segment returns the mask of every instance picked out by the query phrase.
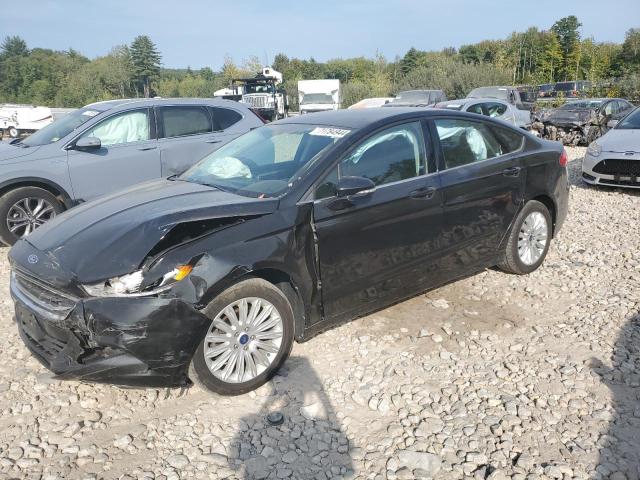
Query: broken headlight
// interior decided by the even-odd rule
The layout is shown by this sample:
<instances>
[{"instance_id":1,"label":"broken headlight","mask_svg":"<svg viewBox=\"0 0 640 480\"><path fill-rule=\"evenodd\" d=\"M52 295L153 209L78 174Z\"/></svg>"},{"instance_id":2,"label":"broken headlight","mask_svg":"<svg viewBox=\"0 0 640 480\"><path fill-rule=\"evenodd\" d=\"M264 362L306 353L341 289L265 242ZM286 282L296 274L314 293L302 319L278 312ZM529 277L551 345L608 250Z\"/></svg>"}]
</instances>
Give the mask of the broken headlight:
<instances>
[{"instance_id":1,"label":"broken headlight","mask_svg":"<svg viewBox=\"0 0 640 480\"><path fill-rule=\"evenodd\" d=\"M593 141L589 146L587 150L588 154L594 157L598 157L600 155L602 151L602 147L596 142L598 141Z\"/></svg>"},{"instance_id":2,"label":"broken headlight","mask_svg":"<svg viewBox=\"0 0 640 480\"><path fill-rule=\"evenodd\" d=\"M93 284L83 285L84 290L90 295L95 297L128 296L143 296L156 294L169 288L174 284L182 280L188 276L193 267L190 265L178 265L173 269L154 281L150 282L146 280L143 270L139 270L135 272L117 277Z\"/></svg>"}]
</instances>

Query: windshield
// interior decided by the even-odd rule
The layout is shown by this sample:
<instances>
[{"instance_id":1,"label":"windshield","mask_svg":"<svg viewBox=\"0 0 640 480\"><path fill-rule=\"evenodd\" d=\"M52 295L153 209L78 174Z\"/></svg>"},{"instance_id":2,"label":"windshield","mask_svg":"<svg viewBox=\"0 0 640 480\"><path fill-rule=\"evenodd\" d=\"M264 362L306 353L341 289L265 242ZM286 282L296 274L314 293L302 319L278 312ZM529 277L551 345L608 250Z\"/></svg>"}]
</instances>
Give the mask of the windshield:
<instances>
[{"instance_id":1,"label":"windshield","mask_svg":"<svg viewBox=\"0 0 640 480\"><path fill-rule=\"evenodd\" d=\"M640 129L640 108L638 108L635 110L618 123L616 127L618 129Z\"/></svg>"},{"instance_id":2,"label":"windshield","mask_svg":"<svg viewBox=\"0 0 640 480\"><path fill-rule=\"evenodd\" d=\"M429 103L429 92L421 91L407 91L405 92L400 92L394 99L391 103Z\"/></svg>"},{"instance_id":3,"label":"windshield","mask_svg":"<svg viewBox=\"0 0 640 480\"><path fill-rule=\"evenodd\" d=\"M102 112L97 110L87 109L79 109L69 114L41 129L25 139L20 143L29 147L40 146L56 142L67 135L92 118Z\"/></svg>"},{"instance_id":4,"label":"windshield","mask_svg":"<svg viewBox=\"0 0 640 480\"><path fill-rule=\"evenodd\" d=\"M246 84L244 87L245 94L266 93L272 94L275 92L275 88L273 84Z\"/></svg>"},{"instance_id":5,"label":"windshield","mask_svg":"<svg viewBox=\"0 0 640 480\"><path fill-rule=\"evenodd\" d=\"M302 98L301 104L330 104L335 103L331 94L321 93L303 93Z\"/></svg>"},{"instance_id":6,"label":"windshield","mask_svg":"<svg viewBox=\"0 0 640 480\"><path fill-rule=\"evenodd\" d=\"M507 88L501 87L482 87L474 89L469 93L468 98L494 98L506 100L509 100L509 92Z\"/></svg>"},{"instance_id":7,"label":"windshield","mask_svg":"<svg viewBox=\"0 0 640 480\"><path fill-rule=\"evenodd\" d=\"M179 177L181 180L208 185L245 196L262 198L279 196L289 190L313 158L348 134L350 130L332 127L298 124L281 124L261 127L237 138L206 157Z\"/></svg>"},{"instance_id":8,"label":"windshield","mask_svg":"<svg viewBox=\"0 0 640 480\"><path fill-rule=\"evenodd\" d=\"M602 100L592 100L590 101L580 101L570 102L563 105L559 108L563 110L586 109L593 109L598 108L602 104Z\"/></svg>"}]
</instances>

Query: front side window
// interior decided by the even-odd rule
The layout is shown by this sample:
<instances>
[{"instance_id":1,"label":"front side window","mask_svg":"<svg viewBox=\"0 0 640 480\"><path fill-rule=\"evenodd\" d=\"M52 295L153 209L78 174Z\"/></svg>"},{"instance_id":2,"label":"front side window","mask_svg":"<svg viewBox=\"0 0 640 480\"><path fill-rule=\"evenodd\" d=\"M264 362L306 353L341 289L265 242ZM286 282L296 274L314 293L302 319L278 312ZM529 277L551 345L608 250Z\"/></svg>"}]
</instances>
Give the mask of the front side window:
<instances>
[{"instance_id":1,"label":"front side window","mask_svg":"<svg viewBox=\"0 0 640 480\"><path fill-rule=\"evenodd\" d=\"M212 125L210 115L205 107L197 106L170 106L159 108L159 115L164 138L168 138L206 133L212 132Z\"/></svg>"},{"instance_id":2,"label":"front side window","mask_svg":"<svg viewBox=\"0 0 640 480\"><path fill-rule=\"evenodd\" d=\"M120 113L110 117L90 129L83 134L81 138L94 137L99 138L103 146L108 146L136 142L145 141L150 139L150 130L148 110L146 109L137 110Z\"/></svg>"},{"instance_id":3,"label":"front side window","mask_svg":"<svg viewBox=\"0 0 640 480\"><path fill-rule=\"evenodd\" d=\"M358 145L333 169L322 183L317 188L315 194L316 199L334 196L339 178L347 176L355 176L368 178L377 186L412 178L424 174L426 170L426 157L421 122L413 122L386 129L373 135Z\"/></svg>"},{"instance_id":4,"label":"front side window","mask_svg":"<svg viewBox=\"0 0 640 480\"><path fill-rule=\"evenodd\" d=\"M424 141L420 122L413 123L392 127L374 135L360 145L346 158L339 163L340 176L357 176L369 178L376 185L381 185L414 177L424 173L425 163Z\"/></svg>"},{"instance_id":5,"label":"front side window","mask_svg":"<svg viewBox=\"0 0 640 480\"><path fill-rule=\"evenodd\" d=\"M262 198L278 196L287 192L295 182L304 176L308 165L323 152L349 134L350 130L342 128L310 125L306 124L281 124L279 125L267 125L251 131L228 143L206 157L179 177L183 180L211 186L246 196Z\"/></svg>"},{"instance_id":6,"label":"front side window","mask_svg":"<svg viewBox=\"0 0 640 480\"><path fill-rule=\"evenodd\" d=\"M446 169L470 164L503 155L503 148L491 129L485 123L456 119L437 119L435 122L445 163Z\"/></svg>"}]
</instances>

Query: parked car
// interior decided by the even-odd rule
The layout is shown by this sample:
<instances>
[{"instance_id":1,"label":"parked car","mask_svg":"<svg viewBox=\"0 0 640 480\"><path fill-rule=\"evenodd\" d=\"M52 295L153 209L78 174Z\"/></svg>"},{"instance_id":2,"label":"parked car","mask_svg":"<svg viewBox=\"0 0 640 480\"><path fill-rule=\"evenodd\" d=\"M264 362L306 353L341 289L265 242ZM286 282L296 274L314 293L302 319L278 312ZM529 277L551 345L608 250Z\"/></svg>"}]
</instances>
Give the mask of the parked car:
<instances>
[{"instance_id":1,"label":"parked car","mask_svg":"<svg viewBox=\"0 0 640 480\"><path fill-rule=\"evenodd\" d=\"M26 345L46 366L64 378L132 384L184 384L188 378L219 394L240 394L258 387L271 377L288 356L294 340L303 341L337 323L354 318L495 264L507 272L524 275L539 268L568 211L567 157L562 147L488 117L437 109L379 108L325 112L278 121L250 132L215 151L180 176L145 183L70 210L16 243L10 252L11 284L18 328Z\"/></svg>"},{"instance_id":2,"label":"parked car","mask_svg":"<svg viewBox=\"0 0 640 480\"><path fill-rule=\"evenodd\" d=\"M640 188L640 108L636 108L603 136L589 145L582 164L582 178L588 184L634 188Z\"/></svg>"},{"instance_id":3,"label":"parked car","mask_svg":"<svg viewBox=\"0 0 640 480\"><path fill-rule=\"evenodd\" d=\"M387 107L406 107L410 106L417 107L424 107L433 105L439 102L446 101L447 97L442 90L411 90L409 91L405 91L399 92L394 99L382 106Z\"/></svg>"},{"instance_id":4,"label":"parked car","mask_svg":"<svg viewBox=\"0 0 640 480\"><path fill-rule=\"evenodd\" d=\"M618 98L591 98L587 99L571 100L556 109L543 109L535 113L533 127L540 135L548 139L559 141L567 145L587 145L604 134L609 129L608 124L613 116L631 111L634 107L631 103L624 99Z\"/></svg>"},{"instance_id":5,"label":"parked car","mask_svg":"<svg viewBox=\"0 0 640 480\"><path fill-rule=\"evenodd\" d=\"M143 181L181 173L216 148L263 123L247 106L232 101L199 99L138 99L134 100L117 100L92 104L72 112L25 139L0 144L0 240L11 246L18 238L27 235L62 211L80 203Z\"/></svg>"},{"instance_id":6,"label":"parked car","mask_svg":"<svg viewBox=\"0 0 640 480\"><path fill-rule=\"evenodd\" d=\"M591 82L587 81L569 81L567 82L559 82L555 84L551 96L556 97L560 95L564 96L566 98L577 98L586 96L592 87Z\"/></svg>"},{"instance_id":7,"label":"parked car","mask_svg":"<svg viewBox=\"0 0 640 480\"><path fill-rule=\"evenodd\" d=\"M524 129L528 129L531 124L531 115L529 111L519 109L506 101L492 98L484 99L467 98L465 99L452 100L444 102L441 102L435 105L436 108L442 108L479 114L505 121L517 127Z\"/></svg>"},{"instance_id":8,"label":"parked car","mask_svg":"<svg viewBox=\"0 0 640 480\"><path fill-rule=\"evenodd\" d=\"M528 97L523 94L518 88L510 86L489 86L487 87L480 87L472 90L467 96L467 98L474 98L478 99L491 98L503 100L515 106L516 108L530 111L534 104L532 101L527 101Z\"/></svg>"},{"instance_id":9,"label":"parked car","mask_svg":"<svg viewBox=\"0 0 640 480\"><path fill-rule=\"evenodd\" d=\"M553 96L555 84L551 83L547 84L542 84L537 86L537 94L538 98L549 98Z\"/></svg>"},{"instance_id":10,"label":"parked car","mask_svg":"<svg viewBox=\"0 0 640 480\"><path fill-rule=\"evenodd\" d=\"M380 107L388 103L393 100L393 97L377 97L375 98L367 98L360 101L348 107L348 109L354 109L373 108Z\"/></svg>"}]
</instances>

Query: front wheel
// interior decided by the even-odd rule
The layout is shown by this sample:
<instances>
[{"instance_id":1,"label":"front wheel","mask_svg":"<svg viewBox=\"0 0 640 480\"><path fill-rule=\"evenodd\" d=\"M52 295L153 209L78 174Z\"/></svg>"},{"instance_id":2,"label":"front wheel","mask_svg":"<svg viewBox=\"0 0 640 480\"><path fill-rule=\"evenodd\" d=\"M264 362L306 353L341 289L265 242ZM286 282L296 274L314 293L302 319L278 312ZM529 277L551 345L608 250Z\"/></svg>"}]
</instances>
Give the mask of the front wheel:
<instances>
[{"instance_id":1,"label":"front wheel","mask_svg":"<svg viewBox=\"0 0 640 480\"><path fill-rule=\"evenodd\" d=\"M63 204L50 192L38 187L20 187L8 192L0 198L0 240L8 245L12 245L19 239L28 235L34 230L49 221L64 210Z\"/></svg>"},{"instance_id":2,"label":"front wheel","mask_svg":"<svg viewBox=\"0 0 640 480\"><path fill-rule=\"evenodd\" d=\"M533 272L542 264L548 251L552 234L552 221L550 212L545 205L540 202L533 200L525 204L517 217L509 236L506 247L503 262L497 266L505 272L522 275Z\"/></svg>"},{"instance_id":3,"label":"front wheel","mask_svg":"<svg viewBox=\"0 0 640 480\"><path fill-rule=\"evenodd\" d=\"M213 320L194 354L189 369L189 376L194 383L207 390L222 395L239 395L258 388L269 380L286 359L291 351L294 334L293 312L289 301L282 291L272 284L259 278L252 278L235 284L217 297L204 309L204 313Z\"/></svg>"}]
</instances>

